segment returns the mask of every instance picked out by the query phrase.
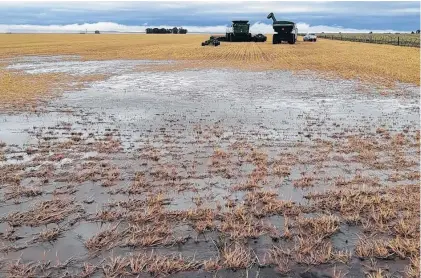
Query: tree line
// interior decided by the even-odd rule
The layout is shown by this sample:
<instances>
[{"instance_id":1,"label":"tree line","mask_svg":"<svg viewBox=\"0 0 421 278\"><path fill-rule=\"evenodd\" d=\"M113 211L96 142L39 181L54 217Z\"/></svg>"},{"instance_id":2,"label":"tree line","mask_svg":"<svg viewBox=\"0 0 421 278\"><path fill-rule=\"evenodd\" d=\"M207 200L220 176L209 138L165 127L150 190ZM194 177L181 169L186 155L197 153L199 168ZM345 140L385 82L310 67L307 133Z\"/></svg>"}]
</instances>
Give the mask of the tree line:
<instances>
[{"instance_id":1,"label":"tree line","mask_svg":"<svg viewBox=\"0 0 421 278\"><path fill-rule=\"evenodd\" d=\"M170 29L162 28L147 28L146 31L147 34L185 34L187 33L187 29L183 29L182 27L179 28L175 27L173 28L168 28Z\"/></svg>"}]
</instances>

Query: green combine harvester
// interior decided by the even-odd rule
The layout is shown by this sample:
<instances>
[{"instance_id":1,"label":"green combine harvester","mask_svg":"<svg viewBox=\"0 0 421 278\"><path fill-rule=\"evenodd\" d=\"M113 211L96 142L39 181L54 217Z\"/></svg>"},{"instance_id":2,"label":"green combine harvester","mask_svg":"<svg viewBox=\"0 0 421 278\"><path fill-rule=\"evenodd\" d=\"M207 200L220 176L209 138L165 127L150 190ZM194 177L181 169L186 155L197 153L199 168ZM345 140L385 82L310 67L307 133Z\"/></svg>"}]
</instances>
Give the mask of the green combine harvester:
<instances>
[{"instance_id":1,"label":"green combine harvester","mask_svg":"<svg viewBox=\"0 0 421 278\"><path fill-rule=\"evenodd\" d=\"M289 43L290 44L295 44L298 34L298 30L295 23L294 22L286 21L277 21L273 13L270 13L267 17L267 19L272 19L273 21L273 28L276 33L277 31L277 33L273 35L273 44L278 44L284 41Z\"/></svg>"},{"instance_id":2,"label":"green combine harvester","mask_svg":"<svg viewBox=\"0 0 421 278\"><path fill-rule=\"evenodd\" d=\"M250 25L248 20L235 20L233 21L232 22L232 26L228 28L225 37L220 37L216 38L220 41L235 42L265 42L268 38L262 34L253 35L249 33Z\"/></svg>"}]
</instances>

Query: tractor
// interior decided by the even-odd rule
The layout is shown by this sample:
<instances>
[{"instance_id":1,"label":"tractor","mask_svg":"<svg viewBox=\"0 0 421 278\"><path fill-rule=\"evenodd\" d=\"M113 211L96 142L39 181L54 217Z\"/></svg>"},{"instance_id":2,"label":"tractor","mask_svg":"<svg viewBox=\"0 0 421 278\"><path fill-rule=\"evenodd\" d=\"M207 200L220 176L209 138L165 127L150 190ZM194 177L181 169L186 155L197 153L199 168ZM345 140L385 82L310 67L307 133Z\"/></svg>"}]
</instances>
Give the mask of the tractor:
<instances>
[{"instance_id":1,"label":"tractor","mask_svg":"<svg viewBox=\"0 0 421 278\"><path fill-rule=\"evenodd\" d=\"M262 34L258 34L254 36L253 35L252 40L255 42L266 42L267 38L267 37Z\"/></svg>"},{"instance_id":2,"label":"tractor","mask_svg":"<svg viewBox=\"0 0 421 278\"><path fill-rule=\"evenodd\" d=\"M205 41L201 43L202 46L211 45L215 46L215 47L220 45L220 41L216 38L212 36L211 35L210 39Z\"/></svg>"},{"instance_id":3,"label":"tractor","mask_svg":"<svg viewBox=\"0 0 421 278\"><path fill-rule=\"evenodd\" d=\"M267 19L272 19L273 21L273 29L277 33L273 35L273 44L278 44L284 41L289 43L290 44L295 44L298 34L298 30L295 23L290 21L277 21L273 13L270 13L267 17Z\"/></svg>"}]
</instances>

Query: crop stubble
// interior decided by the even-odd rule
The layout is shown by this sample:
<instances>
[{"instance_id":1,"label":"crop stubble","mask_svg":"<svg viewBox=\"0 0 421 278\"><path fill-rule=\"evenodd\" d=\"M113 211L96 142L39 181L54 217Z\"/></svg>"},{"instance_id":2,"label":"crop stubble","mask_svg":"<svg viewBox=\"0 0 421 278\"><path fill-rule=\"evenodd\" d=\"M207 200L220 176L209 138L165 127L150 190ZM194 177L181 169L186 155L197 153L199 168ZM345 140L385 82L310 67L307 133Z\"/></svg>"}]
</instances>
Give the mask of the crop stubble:
<instances>
[{"instance_id":1,"label":"crop stubble","mask_svg":"<svg viewBox=\"0 0 421 278\"><path fill-rule=\"evenodd\" d=\"M220 47L202 47L200 42L206 39L207 35L165 35L123 34L116 35L104 34L99 35L83 34L0 34L0 57L3 61L0 67L0 97L3 102L18 102L37 98L75 81L69 75L47 74L39 74L28 77L18 72L4 69L11 60L3 60L28 55L78 55L84 60L133 59L170 60L179 61L176 65L159 67L163 70L189 68L216 68L220 67L237 68L247 70L266 70L277 69L298 71L305 70L315 71L328 76L338 76L344 78L358 78L362 80L384 85L390 85L397 81L419 84L420 67L419 62L420 57L418 49L389 46L326 40L321 39L316 43L305 43L299 40L296 45L272 45L270 34L266 43L222 43Z\"/></svg>"}]
</instances>

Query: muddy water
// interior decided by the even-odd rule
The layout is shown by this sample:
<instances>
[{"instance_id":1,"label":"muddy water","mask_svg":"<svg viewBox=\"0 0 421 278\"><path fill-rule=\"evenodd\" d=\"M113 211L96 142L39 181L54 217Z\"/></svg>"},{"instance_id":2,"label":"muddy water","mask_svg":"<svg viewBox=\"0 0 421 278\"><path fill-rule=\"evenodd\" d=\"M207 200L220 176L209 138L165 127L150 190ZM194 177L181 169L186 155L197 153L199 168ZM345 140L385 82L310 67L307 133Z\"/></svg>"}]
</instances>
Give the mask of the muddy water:
<instances>
[{"instance_id":1,"label":"muddy water","mask_svg":"<svg viewBox=\"0 0 421 278\"><path fill-rule=\"evenodd\" d=\"M43 113L38 114L0 115L0 141L7 143L6 161L0 162L0 166L13 164L26 165L33 163L36 169L52 164L54 175L42 187L43 195L15 200L3 200L0 209L2 217L13 211L23 211L36 202L53 198L55 189L63 189L69 182L59 181L58 176L75 175L84 171L75 169L97 157L119 169L119 179L110 187L101 186L101 182L85 181L75 185L76 191L64 194L83 205L83 219L65 228L61 236L54 242L34 243L30 240L43 229L25 226L14 228L16 233L22 238L12 243L2 240L4 245L17 247L6 255L7 259L40 260L65 261L75 256L96 263L111 253L115 255L134 250L119 246L92 257L83 243L108 225L88 220L110 202L144 197L127 195L118 191L128 187L137 171L152 172L158 169L172 169L180 175L179 179L189 183L189 189L164 188L165 197L170 200L166 207L168 211L195 208L194 198L203 200L201 206L214 209L230 200L241 203L247 192L232 190L233 186L245 181L256 166L233 155L227 168L231 176L209 173L211 157L216 149L230 150L235 142L246 142L252 146L245 151L262 150L267 154L269 161L279 158L279 154L292 153L299 154L301 161L292 167L290 175L283 178L269 176L265 188L277 191L279 198L305 205L304 194L326 190L332 186L329 178L340 176L351 178L359 171L367 176L378 179L382 184L394 186L388 179L391 169L366 169L365 165L358 162L340 163L330 159L321 165L305 160L317 151L312 144L318 139L331 141L344 135L373 135L380 126L392 132L415 132L419 126L419 87L400 83L393 89L381 89L353 80L323 80L310 73L296 74L286 71L245 72L236 70L188 70L167 72L163 71L135 71L137 67L171 63L151 61L80 61L75 58L66 62L59 57L37 57L18 60L8 68L22 70L28 73L111 74L106 80L94 82L87 88L80 91L69 92L47 104ZM146 248L165 253L178 252L204 260L218 255L216 248L208 239L199 239L198 235L189 225L181 225L173 233L198 238L197 242L189 241L182 246ZM332 239L337 248L353 250L360 228L344 225ZM90 147L96 142L110 135L119 141L121 149L115 152L103 153ZM270 238L261 237L249 244L260 258L264 258L264 251L272 245ZM50 148L48 155L65 155L59 162L45 160L45 155L28 153L27 148L37 148L48 143ZM317 179L311 188L298 188L292 183L304 173L316 173ZM73 149L60 152L55 146L72 138L79 132L83 142ZM142 154L151 148L158 150L159 160L146 161ZM270 223L282 230L284 220L281 215L266 218ZM150 192L155 193L168 182L148 177L148 181L156 187ZM272 268L261 271L260 277L272 277L276 272ZM21 183L36 184L38 178L24 178ZM404 170L417 171L418 162ZM407 158L414 158L414 149L408 149ZM398 264L393 271L402 271L402 264ZM7 191L6 184L1 191L4 198ZM195 169L193 176L188 174L190 167ZM325 266L316 267L321 272L327 270ZM71 220L66 219L60 225L64 225ZM4 229L10 229L3 220ZM362 274L354 269L356 277ZM200 272L191 276L208 274ZM218 236L209 234L210 238ZM245 275L242 271L238 277Z\"/></svg>"}]
</instances>

